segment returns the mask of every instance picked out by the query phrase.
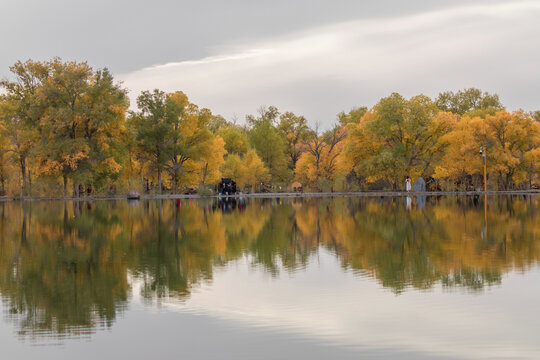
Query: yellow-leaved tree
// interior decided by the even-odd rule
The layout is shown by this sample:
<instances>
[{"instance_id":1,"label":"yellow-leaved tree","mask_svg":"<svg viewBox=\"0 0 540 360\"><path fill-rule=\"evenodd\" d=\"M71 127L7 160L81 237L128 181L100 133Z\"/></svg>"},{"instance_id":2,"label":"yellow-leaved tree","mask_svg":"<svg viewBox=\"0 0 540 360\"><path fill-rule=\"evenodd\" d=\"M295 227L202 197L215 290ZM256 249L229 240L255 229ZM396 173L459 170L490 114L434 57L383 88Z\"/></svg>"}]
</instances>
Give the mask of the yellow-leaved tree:
<instances>
[{"instance_id":1,"label":"yellow-leaved tree","mask_svg":"<svg viewBox=\"0 0 540 360\"><path fill-rule=\"evenodd\" d=\"M200 160L196 161L196 172L198 176L198 183L203 185L206 184L213 184L218 182L221 177L221 168L225 161L224 156L227 152L225 149L225 142L221 136L218 135L213 138L209 151L202 155Z\"/></svg>"},{"instance_id":2,"label":"yellow-leaved tree","mask_svg":"<svg viewBox=\"0 0 540 360\"><path fill-rule=\"evenodd\" d=\"M499 188L506 190L512 188L516 184L524 181L530 177L531 167L524 160L533 156L540 143L540 125L526 113L522 111L518 111L511 113L504 111L500 111L493 115L487 115L485 120L488 128L488 137L486 144L488 159L491 160L490 167L490 171L496 174Z\"/></svg>"},{"instance_id":3,"label":"yellow-leaved tree","mask_svg":"<svg viewBox=\"0 0 540 360\"><path fill-rule=\"evenodd\" d=\"M242 160L239 155L235 154L229 154L226 158L224 163L222 167L222 173L224 178L230 178L236 182L239 188L243 188L245 185L244 178L245 180L246 169L244 164Z\"/></svg>"},{"instance_id":4,"label":"yellow-leaved tree","mask_svg":"<svg viewBox=\"0 0 540 360\"><path fill-rule=\"evenodd\" d=\"M340 165L345 163L338 160L342 152L346 135L346 127L335 125L332 129L319 135L318 127L311 131L306 140L303 141L303 149L304 151L297 162L296 173L296 180L304 185L316 190L325 191L333 190L332 184L341 170L345 170Z\"/></svg>"},{"instance_id":5,"label":"yellow-leaved tree","mask_svg":"<svg viewBox=\"0 0 540 360\"><path fill-rule=\"evenodd\" d=\"M268 170L261 159L257 154L255 150L251 149L245 155L243 161L244 175L241 181L245 185L249 185L254 192L257 188L257 184L268 182L270 179L270 175Z\"/></svg>"}]
</instances>

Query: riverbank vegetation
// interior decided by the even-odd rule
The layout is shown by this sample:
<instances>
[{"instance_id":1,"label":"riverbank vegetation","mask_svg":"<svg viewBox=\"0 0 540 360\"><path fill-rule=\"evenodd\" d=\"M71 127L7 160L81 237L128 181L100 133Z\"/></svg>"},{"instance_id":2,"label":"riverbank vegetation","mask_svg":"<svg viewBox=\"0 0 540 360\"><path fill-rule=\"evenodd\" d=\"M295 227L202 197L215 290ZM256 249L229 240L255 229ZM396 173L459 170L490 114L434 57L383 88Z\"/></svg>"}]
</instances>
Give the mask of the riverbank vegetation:
<instances>
[{"instance_id":1,"label":"riverbank vegetation","mask_svg":"<svg viewBox=\"0 0 540 360\"><path fill-rule=\"evenodd\" d=\"M306 191L348 191L402 189L406 177L427 179L428 190L473 190L483 187L483 165L479 150L485 147L487 156L488 188L492 190L528 189L540 184L540 112L506 111L498 96L473 88L455 92L442 92L435 100L421 94L407 99L396 93L383 98L371 108L360 107L338 114L331 127L310 124L302 115L281 111L272 106L260 108L255 115L248 115L242 124L225 118L195 104L181 91L167 93L159 90L143 91L131 108L126 90L107 69L94 70L85 62L65 62L57 58L44 62L29 61L16 63L10 68L12 76L0 83L0 193L11 196L46 196L96 194L120 194L132 189L148 193L180 193L195 188L212 189L222 176L234 178L242 189L259 192L263 183L265 190L276 191L288 189L293 181L300 182Z\"/></svg>"}]
</instances>

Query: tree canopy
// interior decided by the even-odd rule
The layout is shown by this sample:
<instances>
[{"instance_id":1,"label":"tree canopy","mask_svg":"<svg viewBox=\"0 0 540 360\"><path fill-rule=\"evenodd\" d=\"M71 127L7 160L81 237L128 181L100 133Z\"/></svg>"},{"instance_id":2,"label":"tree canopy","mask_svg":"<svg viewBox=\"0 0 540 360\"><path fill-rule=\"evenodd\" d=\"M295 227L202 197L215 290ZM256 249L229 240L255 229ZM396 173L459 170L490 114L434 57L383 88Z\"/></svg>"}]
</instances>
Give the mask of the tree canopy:
<instances>
[{"instance_id":1,"label":"tree canopy","mask_svg":"<svg viewBox=\"0 0 540 360\"><path fill-rule=\"evenodd\" d=\"M248 115L242 125L235 119L229 120L191 102L183 91L165 92L158 89L140 92L131 110L126 90L107 69L94 70L85 62L66 62L56 57L49 61L19 61L10 68L13 77L0 82L0 193L14 196L38 196L68 193L68 185L72 186L74 196L85 194L112 194L132 190L176 193L202 185L215 185L223 176L234 178L244 191L259 191L261 185L271 189L286 189L296 180L308 191L343 191L377 189L403 189L405 177L427 179L429 190L469 190L483 188L483 171L479 148L485 148L487 156L488 188L493 189L528 189L540 186L540 111L506 111L497 95L474 88L442 92L434 100L422 94L407 99L396 92L382 98L372 107L358 106L327 120L325 129L301 115L272 106L261 106L255 115Z\"/></svg>"}]
</instances>

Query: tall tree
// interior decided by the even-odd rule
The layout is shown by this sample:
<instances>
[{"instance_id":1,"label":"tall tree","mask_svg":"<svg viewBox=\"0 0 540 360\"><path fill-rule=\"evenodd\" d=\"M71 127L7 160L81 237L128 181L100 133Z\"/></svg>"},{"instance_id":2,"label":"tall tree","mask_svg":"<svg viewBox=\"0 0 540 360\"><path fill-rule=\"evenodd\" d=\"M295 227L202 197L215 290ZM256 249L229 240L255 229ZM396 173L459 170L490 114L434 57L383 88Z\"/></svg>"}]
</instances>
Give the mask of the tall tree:
<instances>
[{"instance_id":1,"label":"tall tree","mask_svg":"<svg viewBox=\"0 0 540 360\"><path fill-rule=\"evenodd\" d=\"M222 167L222 173L224 177L234 179L232 180L236 181L239 187L242 188L246 185L244 181L246 173L246 169L244 164L240 156L236 154L229 154L226 158L224 163Z\"/></svg>"},{"instance_id":2,"label":"tall tree","mask_svg":"<svg viewBox=\"0 0 540 360\"><path fill-rule=\"evenodd\" d=\"M309 136L303 142L304 151L297 164L296 177L300 182L311 187L319 190L323 190L323 184L331 184L335 179L339 169L337 159L340 156L346 134L345 128L336 124L332 129L322 134L319 131L319 125L316 124L315 129L310 131Z\"/></svg>"},{"instance_id":3,"label":"tall tree","mask_svg":"<svg viewBox=\"0 0 540 360\"><path fill-rule=\"evenodd\" d=\"M338 114L338 120L340 124L340 125L345 126L350 123L354 124L358 124L363 116L368 112L368 108L364 106L362 107L356 107L350 110L349 113L342 112Z\"/></svg>"},{"instance_id":4,"label":"tall tree","mask_svg":"<svg viewBox=\"0 0 540 360\"><path fill-rule=\"evenodd\" d=\"M496 173L498 178L500 188L507 190L514 187L516 181L520 182L524 181L532 175L526 174L531 172L530 164L524 162L525 156L529 157L540 145L540 126L527 114L521 111L510 113L504 111L500 111L492 116L488 115L485 120L489 130L489 138L488 143L493 144L487 149L492 161L490 169Z\"/></svg>"},{"instance_id":5,"label":"tall tree","mask_svg":"<svg viewBox=\"0 0 540 360\"><path fill-rule=\"evenodd\" d=\"M204 108L200 110L198 106L189 102L187 96L181 92L176 92L168 95L168 108L171 109L184 109L178 113L173 110L171 118L172 124L171 141L169 155L169 160L166 164L166 168L171 178L172 183L175 190L182 184L193 183L196 179L196 162L204 158L210 157L213 150L214 141L214 137L208 128L209 121L213 116L209 109Z\"/></svg>"},{"instance_id":6,"label":"tall tree","mask_svg":"<svg viewBox=\"0 0 540 360\"><path fill-rule=\"evenodd\" d=\"M467 89L461 90L456 93L449 91L440 93L436 101L437 107L442 111L446 111L456 113L462 115L470 111L477 110L483 110L492 109L496 111L504 109L497 94L490 94L475 88L471 88Z\"/></svg>"},{"instance_id":7,"label":"tall tree","mask_svg":"<svg viewBox=\"0 0 540 360\"><path fill-rule=\"evenodd\" d=\"M275 126L279 112L274 106L269 108L261 108L259 111L259 116L255 117L251 115L247 115L247 121L250 126L249 135L250 143L267 167L274 181L281 181L286 180L289 176L287 169L287 164L285 154L285 145L283 140Z\"/></svg>"},{"instance_id":8,"label":"tall tree","mask_svg":"<svg viewBox=\"0 0 540 360\"><path fill-rule=\"evenodd\" d=\"M388 97L381 99L374 109L366 114L358 124L352 124L349 129L348 143L346 147L348 156L356 167L357 173L365 176L370 180L384 180L392 184L394 189L398 189L405 176L430 176L433 170L433 161L440 155L443 148L439 142L442 136L451 129L451 120L447 117L436 117L438 110L428 97L419 95L407 100L395 92Z\"/></svg>"},{"instance_id":9,"label":"tall tree","mask_svg":"<svg viewBox=\"0 0 540 360\"><path fill-rule=\"evenodd\" d=\"M5 80L0 81L0 87L4 88L5 94L0 101L0 116L4 124L4 131L5 137L9 139L9 146L7 150L12 154L19 168L21 179L21 194L26 193L27 187L27 178L28 162L38 138L37 128L40 123L43 113L42 105L39 96L39 92L44 82L50 75L51 70L49 63L43 63L30 60L23 62L19 61L9 68L14 77L13 81Z\"/></svg>"},{"instance_id":10,"label":"tall tree","mask_svg":"<svg viewBox=\"0 0 540 360\"><path fill-rule=\"evenodd\" d=\"M285 150L287 157L288 166L291 171L295 170L297 161L300 157L302 149L301 145L302 141L306 139L309 133L309 129L307 123L307 121L304 116L298 116L291 112L286 112L280 116L280 122L278 126L278 129L285 143Z\"/></svg>"},{"instance_id":11,"label":"tall tree","mask_svg":"<svg viewBox=\"0 0 540 360\"><path fill-rule=\"evenodd\" d=\"M230 125L223 128L218 131L218 134L222 137L225 142L225 148L228 154L236 154L242 156L248 151L249 143L248 137L246 131L238 125Z\"/></svg>"},{"instance_id":12,"label":"tall tree","mask_svg":"<svg viewBox=\"0 0 540 360\"><path fill-rule=\"evenodd\" d=\"M197 180L197 162L212 151L213 137L207 126L213 114L207 109L200 109L189 101L185 93L179 92L167 94L157 89L152 92L145 91L138 97L137 101L139 112L133 114L138 142L152 168L157 171L159 192L162 192L162 174L165 169L170 177L173 188L177 190L181 184L186 184Z\"/></svg>"},{"instance_id":13,"label":"tall tree","mask_svg":"<svg viewBox=\"0 0 540 360\"><path fill-rule=\"evenodd\" d=\"M251 149L245 154L243 161L243 166L245 170L244 177L242 182L246 185L250 185L253 193L257 187L257 184L266 183L270 178L268 169L265 167L263 162L257 154L255 150Z\"/></svg>"},{"instance_id":14,"label":"tall tree","mask_svg":"<svg viewBox=\"0 0 540 360\"><path fill-rule=\"evenodd\" d=\"M224 156L227 152L225 149L225 141L218 135L213 138L211 147L197 163L198 183L201 184L208 184L217 183L221 177L221 173L220 169L224 162Z\"/></svg>"},{"instance_id":15,"label":"tall tree","mask_svg":"<svg viewBox=\"0 0 540 360\"><path fill-rule=\"evenodd\" d=\"M132 120L138 145L142 151L142 155L150 166L157 171L158 183L158 192L162 193L162 173L168 159L167 154L171 140L170 135L172 128L170 119L167 115L171 115L174 111L167 111L167 95L162 91L156 89L152 92L148 91L144 91L137 97L137 105L140 112L132 113ZM182 109L175 109L178 114Z\"/></svg>"},{"instance_id":16,"label":"tall tree","mask_svg":"<svg viewBox=\"0 0 540 360\"><path fill-rule=\"evenodd\" d=\"M107 69L95 71L88 91L83 98L86 108L85 114L80 125L83 129L85 138L90 148L89 165L91 169L91 181L100 186L106 179L117 180L127 156L127 151L124 134L126 130L125 123L125 116L129 103L126 90L114 81L113 77Z\"/></svg>"},{"instance_id":17,"label":"tall tree","mask_svg":"<svg viewBox=\"0 0 540 360\"><path fill-rule=\"evenodd\" d=\"M81 131L80 126L87 114L87 106L83 99L89 89L92 78L92 69L85 63L70 62L64 63L57 58L48 63L50 70L50 75L43 83L38 93L40 100L45 108L39 127L43 142L42 149L38 156L38 170L40 174L55 175L59 174L63 177L64 195L66 195L68 179L73 178L74 196L77 191L77 180L89 178L90 167L82 164L89 158L90 148Z\"/></svg>"},{"instance_id":18,"label":"tall tree","mask_svg":"<svg viewBox=\"0 0 540 360\"><path fill-rule=\"evenodd\" d=\"M79 184L87 184L99 182L116 175L121 171L121 154L123 149L119 142L124 126L124 114L129 104L125 90L115 83L111 74L106 69L95 72L87 63L63 62L58 58L48 63L50 74L43 82L37 93L43 111L39 126L43 146L37 157L39 174L62 175L65 195L69 178L73 183L73 195L78 196Z\"/></svg>"}]
</instances>

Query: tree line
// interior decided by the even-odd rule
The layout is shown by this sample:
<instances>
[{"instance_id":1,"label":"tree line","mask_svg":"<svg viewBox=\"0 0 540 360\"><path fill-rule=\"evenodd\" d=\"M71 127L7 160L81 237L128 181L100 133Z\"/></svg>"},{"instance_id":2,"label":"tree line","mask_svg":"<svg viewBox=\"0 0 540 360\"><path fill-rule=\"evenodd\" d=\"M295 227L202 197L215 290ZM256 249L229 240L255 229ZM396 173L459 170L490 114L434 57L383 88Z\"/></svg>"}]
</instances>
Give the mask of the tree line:
<instances>
[{"instance_id":1,"label":"tree line","mask_svg":"<svg viewBox=\"0 0 540 360\"><path fill-rule=\"evenodd\" d=\"M405 177L426 179L430 190L471 190L481 188L483 183L483 167L479 149L486 148L489 190L528 189L540 184L540 112L506 111L498 96L474 88L453 92L442 92L435 100L421 94L408 99L396 93L382 99L372 108L360 107L338 114L332 126L323 131L318 124L310 125L305 117L291 112L281 112L274 106L259 108L256 114L247 116L243 125L191 103L184 92L143 91L137 98L135 110L131 110L127 92L107 69L94 70L85 62L65 62L57 58L48 61L19 61L10 68L12 76L0 82L0 193L14 196L73 195L123 193L131 189L152 193L180 193L192 188L208 193L222 176L233 178L244 191L260 191L263 183L266 189L287 189L294 180L300 182L305 191L349 191L403 189Z\"/></svg>"}]
</instances>

